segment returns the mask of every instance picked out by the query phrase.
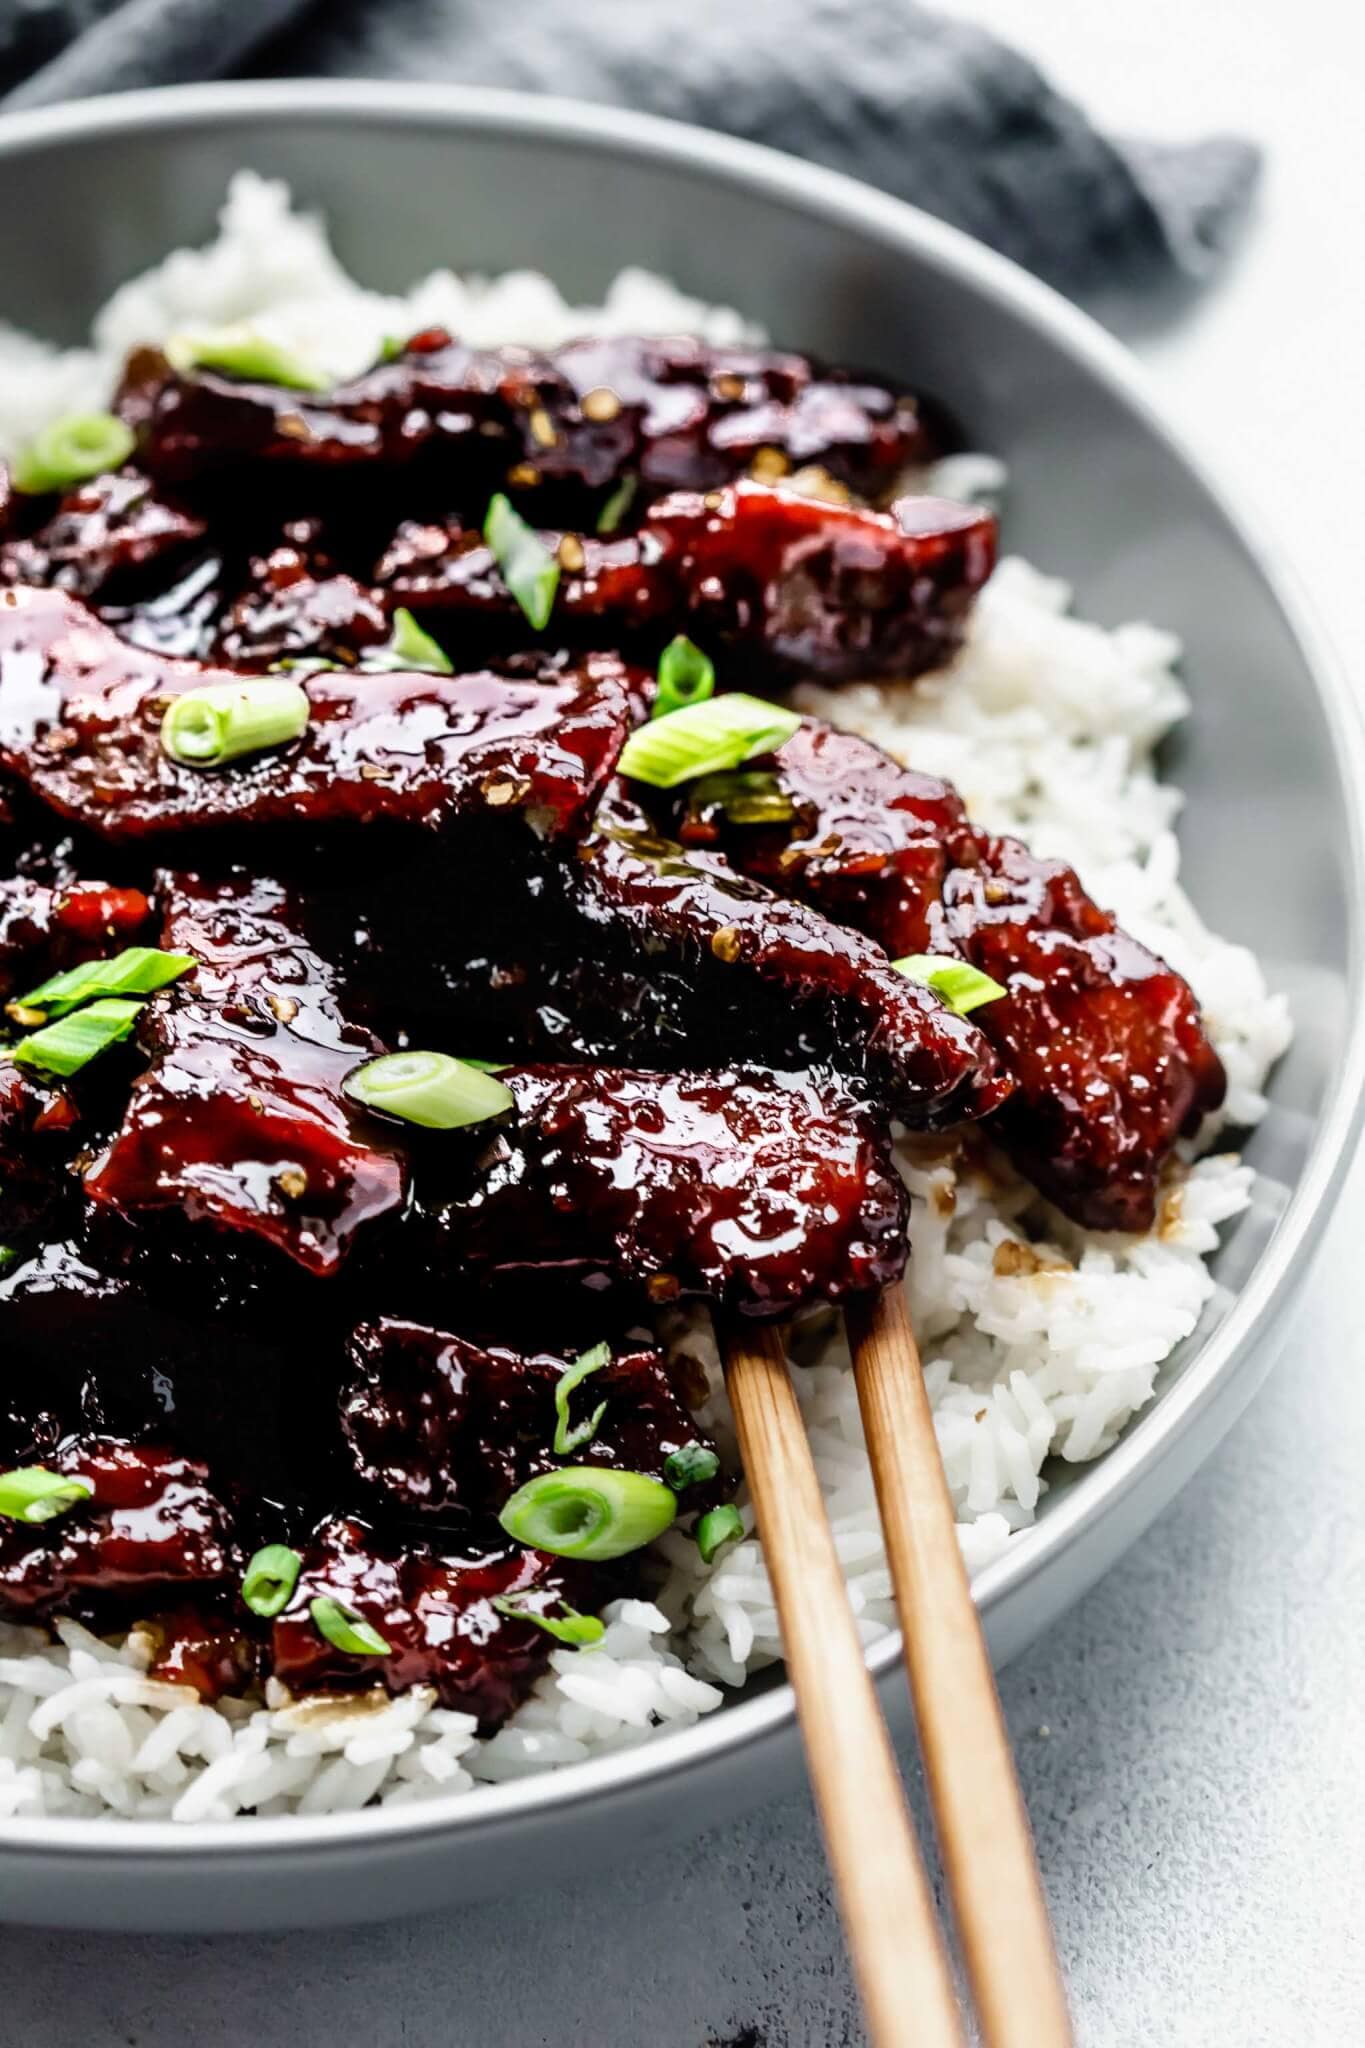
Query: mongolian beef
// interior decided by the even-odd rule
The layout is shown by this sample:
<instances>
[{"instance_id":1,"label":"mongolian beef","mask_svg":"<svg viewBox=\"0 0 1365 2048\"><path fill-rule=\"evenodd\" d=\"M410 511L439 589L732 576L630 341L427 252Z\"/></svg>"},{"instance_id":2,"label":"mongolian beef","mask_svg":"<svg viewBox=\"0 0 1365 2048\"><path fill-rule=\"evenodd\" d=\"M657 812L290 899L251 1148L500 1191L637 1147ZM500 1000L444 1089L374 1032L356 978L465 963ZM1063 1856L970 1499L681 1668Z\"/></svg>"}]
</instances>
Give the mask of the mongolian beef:
<instances>
[{"instance_id":1,"label":"mongolian beef","mask_svg":"<svg viewBox=\"0 0 1365 2048\"><path fill-rule=\"evenodd\" d=\"M891 1128L998 1150L1067 1218L1096 1231L1147 1231L1174 1148L1223 1100L1224 1074L1187 983L1089 898L1071 868L973 823L952 786L783 701L787 683L917 676L954 655L995 557L992 516L906 485L945 445L932 406L798 355L685 340L587 339L551 351L475 348L430 328L332 388L262 338L176 340L132 356L112 411L50 427L12 468L0 547L0 1458L0 1618L146 1631L157 1675L215 1698L275 1681L293 1694L423 1686L491 1731L522 1702L556 1648L600 1640L604 1605L649 1583L650 1544L675 1526L709 1556L737 1533L736 1471L694 1411L696 1391L659 1342L660 1311L697 1302L724 1318L804 1318L900 1283L909 1211Z\"/></svg>"}]
</instances>

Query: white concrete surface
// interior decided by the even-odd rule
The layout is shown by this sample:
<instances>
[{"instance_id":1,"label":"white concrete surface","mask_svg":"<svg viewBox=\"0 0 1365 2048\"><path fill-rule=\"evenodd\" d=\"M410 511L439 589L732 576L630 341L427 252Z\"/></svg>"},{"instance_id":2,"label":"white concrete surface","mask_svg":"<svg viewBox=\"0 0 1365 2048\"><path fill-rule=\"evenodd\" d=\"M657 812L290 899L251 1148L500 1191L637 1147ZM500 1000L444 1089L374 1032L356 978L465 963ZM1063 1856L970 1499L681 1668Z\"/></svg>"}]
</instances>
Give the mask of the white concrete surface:
<instances>
[{"instance_id":1,"label":"white concrete surface","mask_svg":"<svg viewBox=\"0 0 1365 2048\"><path fill-rule=\"evenodd\" d=\"M1343 2048L1365 2039L1365 1833L1361 1759L1365 1752L1365 1353L1355 1286L1365 1225L1365 1171L1357 1171L1317 1270L1299 1332L1277 1376L1215 1460L1145 1541L1003 1684L1085 2047ZM829 2048L862 2040L813 1822L801 1801L665 1858L624 1842L615 1868L586 1872L570 1894L537 1892L472 1912L370 1930L213 1940L0 1935L7 2040L39 2048L140 2048L188 2040L196 2047L365 2048L699 2048L740 2037L760 2048ZM1115 128L1171 136L1224 126L1261 136L1271 157L1255 232L1226 278L1170 327L1128 321L1170 400L1266 507L1348 656L1365 676L1359 606L1365 538L1365 246L1359 104L1365 41L1357 12L1328 0L1247 0L1238 8L1184 0L1105 8L1090 0L951 0L1031 50Z\"/></svg>"}]
</instances>

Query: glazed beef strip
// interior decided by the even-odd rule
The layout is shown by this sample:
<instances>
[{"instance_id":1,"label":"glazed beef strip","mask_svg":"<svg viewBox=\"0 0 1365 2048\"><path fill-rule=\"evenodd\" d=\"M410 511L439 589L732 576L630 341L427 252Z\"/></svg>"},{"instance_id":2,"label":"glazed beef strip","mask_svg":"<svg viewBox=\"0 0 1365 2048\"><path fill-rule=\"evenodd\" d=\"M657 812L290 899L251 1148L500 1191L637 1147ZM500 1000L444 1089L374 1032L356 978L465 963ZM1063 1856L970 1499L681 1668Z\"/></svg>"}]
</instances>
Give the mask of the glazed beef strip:
<instances>
[{"instance_id":1,"label":"glazed beef strip","mask_svg":"<svg viewBox=\"0 0 1365 2048\"><path fill-rule=\"evenodd\" d=\"M395 1694L418 1684L434 1687L443 1705L476 1715L485 1732L508 1717L546 1667L554 1640L532 1621L499 1610L494 1600L512 1600L532 1613L562 1614L565 1602L578 1609L601 1605L610 1597L614 1574L504 1542L491 1546L385 1536L359 1518L326 1519L304 1549L301 1575L290 1605L272 1625L269 1656L274 1675L296 1693L331 1687L354 1687L380 1680ZM387 1647L383 1654L359 1655L336 1648L315 1626L309 1607L318 1598L332 1598L377 1631Z\"/></svg>"},{"instance_id":2,"label":"glazed beef strip","mask_svg":"<svg viewBox=\"0 0 1365 2048\"><path fill-rule=\"evenodd\" d=\"M636 532L609 540L552 531L540 537L562 565L552 622L555 639L578 645L654 645L684 631L717 657L726 656L731 678L777 680L909 677L947 661L960 645L971 605L995 563L995 520L983 510L938 498L901 498L885 513L828 504L790 490L743 482L712 491L675 493L650 506ZM418 611L457 645L524 645L531 631L479 529L409 520L399 530L374 571L377 591L386 601Z\"/></svg>"},{"instance_id":3,"label":"glazed beef strip","mask_svg":"<svg viewBox=\"0 0 1365 2048\"><path fill-rule=\"evenodd\" d=\"M138 1223L166 1210L260 1238L318 1276L337 1272L357 1235L403 1210L408 1178L401 1154L361 1118L342 1092L345 1075L385 1047L341 1012L329 969L301 939L288 894L279 883L240 875L217 883L182 873L162 879L163 946L198 960L196 971L157 996L144 1010L138 1034L151 1063L134 1086L121 1128L83 1176L89 1198Z\"/></svg>"},{"instance_id":4,"label":"glazed beef strip","mask_svg":"<svg viewBox=\"0 0 1365 2048\"><path fill-rule=\"evenodd\" d=\"M516 348L474 350L435 328L414 336L394 358L327 392L314 393L231 379L206 370L181 376L154 350L139 351L129 362L116 407L139 435L139 460L159 479L178 482L257 464L318 471L333 481L353 469L443 467L476 509L498 488L571 496L596 512L624 480L638 478L645 493L716 488L757 467L771 475L815 469L869 500L890 495L906 468L931 460L938 443L917 400L787 352L712 347L690 338L582 340L547 356Z\"/></svg>"},{"instance_id":5,"label":"glazed beef strip","mask_svg":"<svg viewBox=\"0 0 1365 2048\"><path fill-rule=\"evenodd\" d=\"M1094 903L1065 863L1037 858L1018 840L987 835L972 826L952 786L902 766L871 742L810 719L769 759L674 795L640 789L660 825L692 847L721 853L739 869L816 906L837 922L870 934L893 957L919 953L958 955L1005 986L1007 995L971 1011L1015 1086L989 1127L1026 1175L1080 1223L1100 1229L1145 1230L1153 1223L1160 1175L1176 1143L1223 1101L1225 1078L1187 983Z\"/></svg>"},{"instance_id":6,"label":"glazed beef strip","mask_svg":"<svg viewBox=\"0 0 1365 2048\"><path fill-rule=\"evenodd\" d=\"M118 1219L98 1210L20 1257L0 1278L0 1457L12 1464L43 1462L63 1438L94 1433L162 1445L206 1462L255 1517L264 1501L292 1527L307 1527L346 1471L336 1407L355 1306L336 1284L321 1286L301 1268L282 1261L272 1267L254 1253L254 1241L216 1232L210 1245L167 1212L139 1232L118 1227Z\"/></svg>"},{"instance_id":7,"label":"glazed beef strip","mask_svg":"<svg viewBox=\"0 0 1365 2048\"><path fill-rule=\"evenodd\" d=\"M315 522L299 521L277 547L250 561L246 586L219 624L212 650L212 658L236 668L262 667L310 656L348 662L389 638L391 624L377 597L347 575L337 573L321 547Z\"/></svg>"},{"instance_id":8,"label":"glazed beef strip","mask_svg":"<svg viewBox=\"0 0 1365 2048\"><path fill-rule=\"evenodd\" d=\"M899 1278L906 1258L904 1190L890 1159L886 1118L833 1077L737 1068L672 1075L617 1069L527 1066L501 1073L515 1100L504 1121L425 1146L415 1165L416 1208L401 1234L416 1277L426 1273L439 1289L458 1275L513 1291L549 1281L600 1290L612 1284L644 1305L697 1297L748 1317L785 1317L816 1303L866 1297Z\"/></svg>"},{"instance_id":9,"label":"glazed beef strip","mask_svg":"<svg viewBox=\"0 0 1365 2048\"><path fill-rule=\"evenodd\" d=\"M114 603L130 598L154 582L162 584L206 541L208 522L177 499L159 491L150 478L130 467L86 481L62 496L55 510L30 534L11 534L0 549L0 583L59 587L82 599Z\"/></svg>"},{"instance_id":10,"label":"glazed beef strip","mask_svg":"<svg viewBox=\"0 0 1365 2048\"><path fill-rule=\"evenodd\" d=\"M239 1579L244 1561L229 1508L214 1494L205 1465L165 1450L93 1435L69 1439L46 1455L45 1468L88 1489L85 1501L43 1523L0 1521L0 1606L13 1619L29 1620L77 1607L98 1611L98 1603L153 1598L159 1589L222 1588Z\"/></svg>"},{"instance_id":11,"label":"glazed beef strip","mask_svg":"<svg viewBox=\"0 0 1365 2048\"><path fill-rule=\"evenodd\" d=\"M494 1515L524 1482L565 1462L552 1448L556 1427L555 1390L571 1361L544 1351L528 1357L503 1345L480 1346L452 1333L396 1317L359 1325L348 1343L349 1369L340 1397L341 1425L353 1474L378 1509L425 1519ZM585 1416L604 1409L592 1436L571 1454L573 1464L630 1470L667 1483L669 1457L689 1446L715 1448L682 1399L660 1352L651 1348L619 1352L583 1382L575 1398ZM681 1510L706 1510L728 1496L732 1486L719 1470L713 1479L687 1488Z\"/></svg>"},{"instance_id":12,"label":"glazed beef strip","mask_svg":"<svg viewBox=\"0 0 1365 2048\"><path fill-rule=\"evenodd\" d=\"M9 1022L17 1032L25 1016L17 1001L55 973L119 950L145 937L152 907L142 891L79 881L58 888L16 874L0 882L0 1002L15 1006ZM26 1234L68 1196L66 1169L76 1148L87 1136L102 1104L110 1097L108 1072L80 1075L65 1083L12 1059L0 1047L0 1239Z\"/></svg>"},{"instance_id":13,"label":"glazed beef strip","mask_svg":"<svg viewBox=\"0 0 1365 2048\"><path fill-rule=\"evenodd\" d=\"M743 1060L787 1068L827 1064L869 1090L912 1127L932 1128L984 1114L1002 1101L1008 1086L975 1022L958 1016L927 990L898 975L875 944L745 877L721 855L686 850L659 837L626 791L614 785L576 864L568 917L558 949L547 942L530 985L540 991L538 1027L551 1043L559 1029L575 1054L675 1067Z\"/></svg>"},{"instance_id":14,"label":"glazed beef strip","mask_svg":"<svg viewBox=\"0 0 1365 2048\"><path fill-rule=\"evenodd\" d=\"M434 833L520 822L546 837L580 830L635 718L639 686L615 655L588 656L576 667L536 656L509 673L444 676L427 673L311 674L301 679L312 709L303 739L215 774L180 766L159 745L166 704L188 689L237 680L232 671L201 667L133 646L61 591L18 587L0 592L0 764L60 815L114 842L252 826L299 830L376 824Z\"/></svg>"}]
</instances>

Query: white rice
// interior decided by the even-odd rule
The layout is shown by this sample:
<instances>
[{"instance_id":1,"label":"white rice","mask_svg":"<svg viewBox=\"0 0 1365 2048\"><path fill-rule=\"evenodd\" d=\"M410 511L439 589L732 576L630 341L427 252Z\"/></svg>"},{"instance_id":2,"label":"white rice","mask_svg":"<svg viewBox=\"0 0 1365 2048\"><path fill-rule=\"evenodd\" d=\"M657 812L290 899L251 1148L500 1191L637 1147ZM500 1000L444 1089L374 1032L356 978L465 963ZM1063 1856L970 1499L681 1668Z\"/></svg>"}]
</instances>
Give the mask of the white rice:
<instances>
[{"instance_id":1,"label":"white rice","mask_svg":"<svg viewBox=\"0 0 1365 2048\"><path fill-rule=\"evenodd\" d=\"M1067 616L1068 588L1011 559L984 592L964 653L949 669L911 685L802 691L803 702L958 785L977 820L1073 862L1092 893L1194 985L1231 1080L1227 1108L1173 1176L1158 1230L1143 1239L1080 1231L1049 1210L1002 1166L966 1165L905 1141L900 1159L913 1199L909 1292L965 1557L974 1572L1028 1535L1052 1459L1100 1457L1152 1393L1157 1368L1193 1329L1218 1290L1206 1263L1221 1226L1249 1204L1253 1174L1233 1153L1208 1151L1219 1129L1256 1122L1267 1072L1290 1038L1286 1002L1268 992L1254 956L1208 932L1179 886L1178 792L1157 781L1152 749L1188 709L1171 637L1143 623L1106 631ZM145 1640L105 1643L67 1620L46 1633L0 1625L0 1815L128 1815L189 1821L440 1799L647 1740L654 1729L689 1725L781 1651L760 1545L751 1534L706 1569L689 1537L675 1530L661 1541L656 1599L614 1602L600 1646L553 1652L550 1671L506 1727L482 1742L470 1717L438 1708L430 1693L292 1702L273 1682L266 1701L201 1705L195 1693L147 1680ZM436 271L403 300L363 291L340 270L318 222L291 212L287 190L244 171L232 183L218 239L203 251L180 251L118 292L96 321L90 348L62 353L11 330L0 330L0 453L9 453L50 416L106 402L125 350L179 328L246 318L338 375L364 367L388 335L439 322L473 341L550 345L585 331L696 331L723 342L754 334L737 313L703 306L641 270L624 270L601 308L570 308L545 278L518 272L487 282ZM893 1625L889 1581L843 1338L835 1336L796 1379L860 1630L869 1644ZM694 1318L675 1316L669 1340L707 1367L709 1420L723 1437L731 1429L711 1339ZM972 455L938 465L933 487L969 497L1001 487L1000 465Z\"/></svg>"}]
</instances>

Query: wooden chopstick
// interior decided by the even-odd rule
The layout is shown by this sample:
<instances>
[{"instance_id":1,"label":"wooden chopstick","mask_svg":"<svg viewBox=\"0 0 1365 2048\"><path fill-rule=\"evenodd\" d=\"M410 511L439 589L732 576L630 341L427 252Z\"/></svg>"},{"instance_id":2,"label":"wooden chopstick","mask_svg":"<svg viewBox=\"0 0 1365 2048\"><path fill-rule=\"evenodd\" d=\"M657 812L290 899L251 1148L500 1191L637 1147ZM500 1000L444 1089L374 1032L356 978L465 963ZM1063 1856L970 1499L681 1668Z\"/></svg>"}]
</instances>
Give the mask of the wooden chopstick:
<instances>
[{"instance_id":1,"label":"wooden chopstick","mask_svg":"<svg viewBox=\"0 0 1365 2048\"><path fill-rule=\"evenodd\" d=\"M959 2006L894 1754L864 1658L779 1331L760 1326L729 1333L725 1346L727 1386L774 1597L825 1840L874 2048L963 2048Z\"/></svg>"},{"instance_id":2,"label":"wooden chopstick","mask_svg":"<svg viewBox=\"0 0 1365 2048\"><path fill-rule=\"evenodd\" d=\"M986 2048L1062 2048L1073 2039L1033 1843L987 1653L965 1570L904 1291L894 1286L872 1308L851 1310L847 1316L857 1387L904 1641L906 1662L929 1790L969 1980Z\"/></svg>"}]
</instances>

